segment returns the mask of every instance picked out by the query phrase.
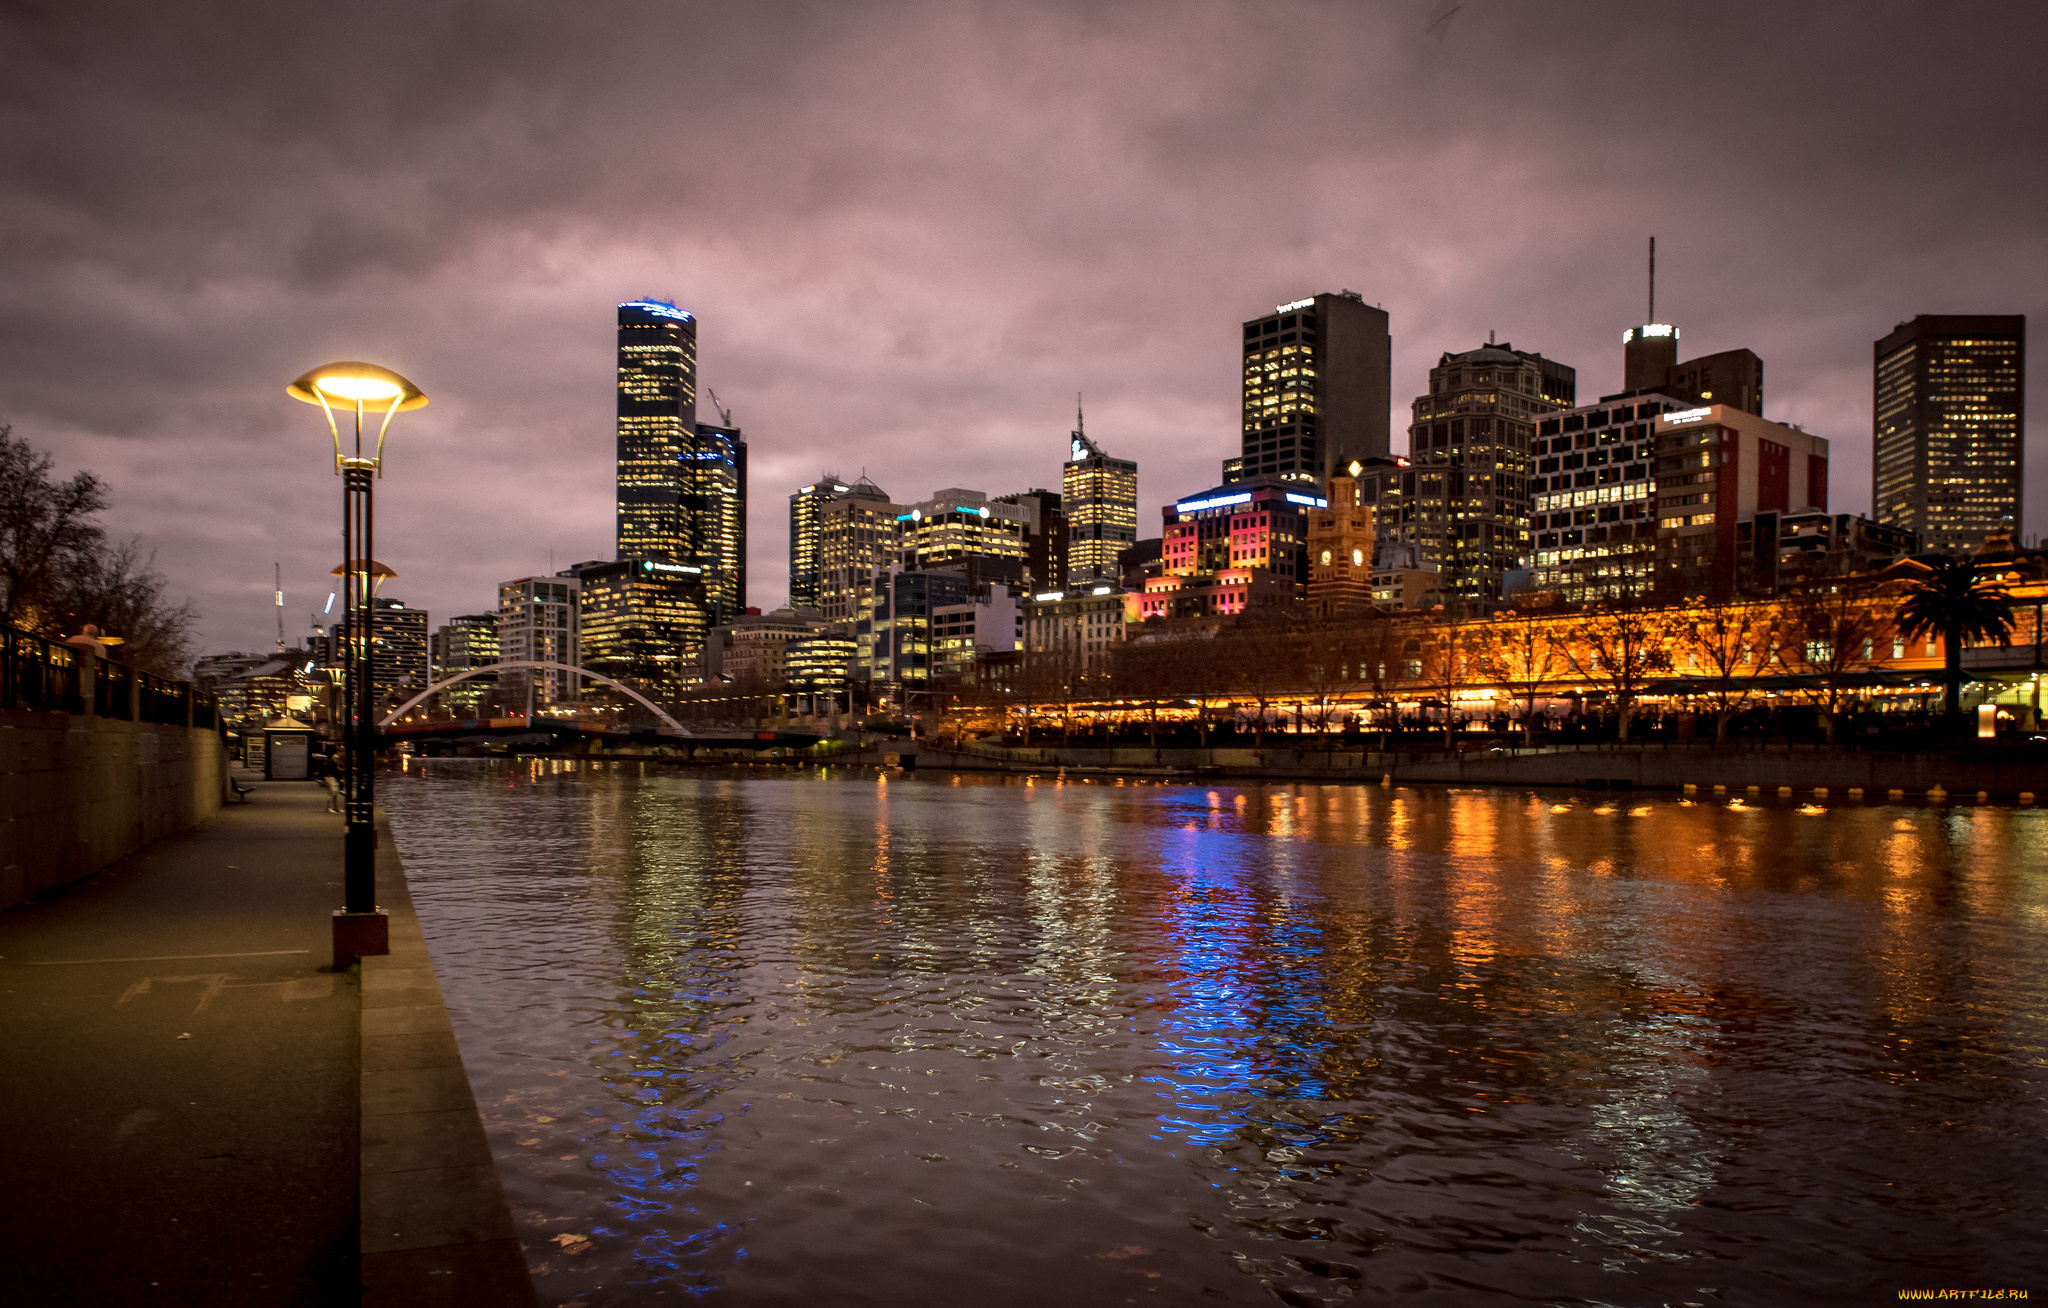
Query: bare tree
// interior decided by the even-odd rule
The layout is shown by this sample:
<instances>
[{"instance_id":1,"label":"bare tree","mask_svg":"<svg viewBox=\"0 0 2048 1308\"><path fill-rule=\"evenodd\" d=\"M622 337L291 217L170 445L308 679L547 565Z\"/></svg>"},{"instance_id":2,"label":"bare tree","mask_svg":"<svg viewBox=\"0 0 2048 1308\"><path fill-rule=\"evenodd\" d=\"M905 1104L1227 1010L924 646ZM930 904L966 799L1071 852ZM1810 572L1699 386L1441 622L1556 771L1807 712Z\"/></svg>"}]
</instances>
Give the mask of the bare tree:
<instances>
[{"instance_id":1,"label":"bare tree","mask_svg":"<svg viewBox=\"0 0 2048 1308\"><path fill-rule=\"evenodd\" d=\"M1801 680L1800 693L1820 714L1825 741L1834 744L1842 701L1853 696L1854 684L1862 673L1879 663L1878 646L1892 641L1892 622L1877 608L1868 589L1823 577L1795 591L1781 603L1777 654L1781 665Z\"/></svg>"},{"instance_id":2,"label":"bare tree","mask_svg":"<svg viewBox=\"0 0 2048 1308\"><path fill-rule=\"evenodd\" d=\"M1617 708L1619 741L1627 742L1634 705L1654 674L1668 669L1674 636L1670 617L1662 611L1640 608L1615 608L1584 613L1568 628L1567 660L1576 675L1601 684Z\"/></svg>"},{"instance_id":3,"label":"bare tree","mask_svg":"<svg viewBox=\"0 0 2048 1308\"><path fill-rule=\"evenodd\" d=\"M1297 622L1292 611L1275 607L1242 614L1236 626L1219 637L1235 689L1257 705L1257 748L1264 749L1270 709L1286 691L1299 688L1302 673Z\"/></svg>"},{"instance_id":4,"label":"bare tree","mask_svg":"<svg viewBox=\"0 0 2048 1308\"><path fill-rule=\"evenodd\" d=\"M154 555L143 557L139 542L133 539L109 546L103 544L77 559L50 589L46 610L61 627L78 630L88 623L124 638L119 657L134 667L168 679L184 678L191 671L191 635L197 616L189 601L171 605L164 593L166 581L154 566Z\"/></svg>"},{"instance_id":5,"label":"bare tree","mask_svg":"<svg viewBox=\"0 0 2048 1308\"><path fill-rule=\"evenodd\" d=\"M1569 666L1566 650L1555 635L1552 622L1518 615L1496 620L1485 628L1475 643L1474 660L1481 677L1519 699L1523 706L1522 723L1525 743L1533 744L1535 701L1541 690L1562 675Z\"/></svg>"},{"instance_id":6,"label":"bare tree","mask_svg":"<svg viewBox=\"0 0 2048 1308\"><path fill-rule=\"evenodd\" d=\"M90 561L102 546L103 531L92 519L107 506L106 487L90 472L79 471L67 482L51 478L52 459L12 434L11 427L0 423L0 618L11 624L54 632L63 615L50 612L55 585L63 576Z\"/></svg>"},{"instance_id":7,"label":"bare tree","mask_svg":"<svg viewBox=\"0 0 2048 1308\"><path fill-rule=\"evenodd\" d=\"M1442 704L1445 747L1451 748L1456 727L1452 709L1459 692L1469 687L1480 674L1476 657L1477 639L1453 613L1448 612L1431 625L1424 642L1421 661L1422 680Z\"/></svg>"},{"instance_id":8,"label":"bare tree","mask_svg":"<svg viewBox=\"0 0 2048 1308\"><path fill-rule=\"evenodd\" d=\"M1750 601L1728 599L1705 602L1697 607L1698 617L1680 628L1677 647L1710 686L1708 693L1715 717L1715 744L1725 744L1728 722L1753 698L1754 674L1776 660L1781 636L1771 609Z\"/></svg>"},{"instance_id":9,"label":"bare tree","mask_svg":"<svg viewBox=\"0 0 2048 1308\"><path fill-rule=\"evenodd\" d=\"M197 616L188 602L172 604L165 597L166 581L135 539L110 544L94 518L108 506L107 487L91 473L80 471L64 482L51 477L52 460L0 424L0 620L51 636L75 632L88 623L122 639L119 659L144 671L171 679L190 675L190 637Z\"/></svg>"}]
</instances>

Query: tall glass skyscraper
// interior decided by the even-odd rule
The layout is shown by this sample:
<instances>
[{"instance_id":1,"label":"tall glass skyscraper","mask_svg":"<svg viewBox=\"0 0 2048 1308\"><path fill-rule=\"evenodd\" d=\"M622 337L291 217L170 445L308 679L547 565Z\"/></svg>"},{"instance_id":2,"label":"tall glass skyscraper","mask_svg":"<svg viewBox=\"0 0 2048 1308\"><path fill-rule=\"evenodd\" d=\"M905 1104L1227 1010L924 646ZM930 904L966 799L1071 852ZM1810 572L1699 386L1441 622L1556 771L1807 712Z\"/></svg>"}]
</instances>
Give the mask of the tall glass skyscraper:
<instances>
[{"instance_id":1,"label":"tall glass skyscraper","mask_svg":"<svg viewBox=\"0 0 2048 1308\"><path fill-rule=\"evenodd\" d=\"M616 525L617 558L650 557L693 562L682 506L696 451L696 322L691 314L663 301L643 300L618 305L617 438L617 492Z\"/></svg>"},{"instance_id":2,"label":"tall glass skyscraper","mask_svg":"<svg viewBox=\"0 0 2048 1308\"><path fill-rule=\"evenodd\" d=\"M691 470L685 486L682 534L694 562L703 569L710 625L724 625L743 615L746 607L747 499L747 447L740 428L697 423Z\"/></svg>"},{"instance_id":3,"label":"tall glass skyscraper","mask_svg":"<svg viewBox=\"0 0 2048 1308\"><path fill-rule=\"evenodd\" d=\"M1955 554L1979 547L1988 535L2018 533L2023 481L2024 387L2024 316L1919 315L1874 344L1873 515L1878 522L1915 531L1927 550Z\"/></svg>"},{"instance_id":4,"label":"tall glass skyscraper","mask_svg":"<svg viewBox=\"0 0 2048 1308\"><path fill-rule=\"evenodd\" d=\"M1066 584L1078 585L1095 580L1119 580L1118 556L1136 542L1137 530L1137 467L1134 461L1111 458L1086 436L1077 411L1077 427L1070 435L1070 458L1063 466L1063 502L1067 532ZM1038 578L1037 585L1050 585L1050 581Z\"/></svg>"}]
</instances>

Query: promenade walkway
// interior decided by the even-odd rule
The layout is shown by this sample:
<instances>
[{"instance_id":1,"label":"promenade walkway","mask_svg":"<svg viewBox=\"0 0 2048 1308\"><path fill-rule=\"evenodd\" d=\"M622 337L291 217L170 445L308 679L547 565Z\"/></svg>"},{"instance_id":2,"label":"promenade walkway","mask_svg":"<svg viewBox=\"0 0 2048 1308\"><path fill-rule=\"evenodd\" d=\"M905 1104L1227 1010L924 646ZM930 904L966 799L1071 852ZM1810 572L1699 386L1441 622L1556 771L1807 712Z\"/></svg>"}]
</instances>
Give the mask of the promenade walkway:
<instances>
[{"instance_id":1,"label":"promenade walkway","mask_svg":"<svg viewBox=\"0 0 2048 1308\"><path fill-rule=\"evenodd\" d=\"M42 900L0 914L0 1292L9 1305L333 1305L365 1303L534 1302L511 1233L486 1152L476 1168L480 1126L461 1133L471 1183L444 1194L442 1161L404 1136L418 1122L447 1133L475 1115L450 1035L364 1038L364 992L357 974L332 972L330 914L342 895L340 824L314 783L259 783L251 799ZM395 858L385 842L379 880L395 884L393 938L412 954L363 972L407 1030L446 1026ZM392 1098L393 1060L401 1098L438 1077L435 1100L410 1105ZM374 1214L390 1234L365 1242L358 1223Z\"/></svg>"}]
</instances>

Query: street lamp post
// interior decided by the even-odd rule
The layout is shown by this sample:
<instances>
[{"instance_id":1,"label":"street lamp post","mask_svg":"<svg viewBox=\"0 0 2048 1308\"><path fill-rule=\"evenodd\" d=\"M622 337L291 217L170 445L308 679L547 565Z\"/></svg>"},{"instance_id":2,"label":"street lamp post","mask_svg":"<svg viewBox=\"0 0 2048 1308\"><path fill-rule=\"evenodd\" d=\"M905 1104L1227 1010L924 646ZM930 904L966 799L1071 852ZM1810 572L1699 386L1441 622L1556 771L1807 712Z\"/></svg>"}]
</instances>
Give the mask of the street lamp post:
<instances>
[{"instance_id":1,"label":"street lamp post","mask_svg":"<svg viewBox=\"0 0 2048 1308\"><path fill-rule=\"evenodd\" d=\"M343 532L344 654L352 716L345 729L341 784L345 825L344 852L344 907L333 915L334 969L341 970L366 955L388 953L388 917L376 906L374 801L375 709L371 673L373 603L378 567L373 560L373 480L381 475L382 446L395 413L425 406L428 398L412 382L390 370L367 363L350 361L327 364L308 372L288 386L288 395L323 408L332 435L335 472L343 478ZM345 453L334 411L336 402L353 411L353 446ZM363 429L365 412L383 415L372 451L365 455Z\"/></svg>"}]
</instances>

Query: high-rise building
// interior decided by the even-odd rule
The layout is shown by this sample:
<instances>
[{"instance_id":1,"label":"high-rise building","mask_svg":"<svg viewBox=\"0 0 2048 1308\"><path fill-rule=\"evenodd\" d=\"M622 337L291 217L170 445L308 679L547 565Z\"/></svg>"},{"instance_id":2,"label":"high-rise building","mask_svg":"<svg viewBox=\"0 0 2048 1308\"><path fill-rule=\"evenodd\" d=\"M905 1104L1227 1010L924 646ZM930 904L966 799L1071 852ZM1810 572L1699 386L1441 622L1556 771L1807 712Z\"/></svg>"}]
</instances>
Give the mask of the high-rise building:
<instances>
[{"instance_id":1,"label":"high-rise building","mask_svg":"<svg viewBox=\"0 0 2048 1308\"><path fill-rule=\"evenodd\" d=\"M579 665L636 686L654 698L672 697L694 679L710 625L704 573L694 565L652 557L580 565L576 570Z\"/></svg>"},{"instance_id":2,"label":"high-rise building","mask_svg":"<svg viewBox=\"0 0 2048 1308\"><path fill-rule=\"evenodd\" d=\"M1352 462L1390 453L1391 347L1387 314L1348 290L1297 300L1243 326L1242 455L1224 462L1223 480L1230 483L1261 476L1320 483Z\"/></svg>"},{"instance_id":3,"label":"high-rise building","mask_svg":"<svg viewBox=\"0 0 2048 1308\"><path fill-rule=\"evenodd\" d=\"M1654 390L1612 396L1538 420L1533 451L1533 569L1536 588L1558 592L1572 602L1630 599L1648 595L1654 586L1657 537L1655 422L1661 415L1688 407L1681 399Z\"/></svg>"},{"instance_id":4,"label":"high-rise building","mask_svg":"<svg viewBox=\"0 0 2048 1308\"><path fill-rule=\"evenodd\" d=\"M664 301L642 300L618 305L616 557L651 557L677 559L691 551L683 510L697 451L696 398L696 324L692 314Z\"/></svg>"},{"instance_id":5,"label":"high-rise building","mask_svg":"<svg viewBox=\"0 0 2048 1308\"><path fill-rule=\"evenodd\" d=\"M1648 323L1624 331L1624 395L1660 393L1692 403L1727 404L1757 416L1764 416L1763 361L1749 349L1735 349L1680 362L1677 358L1680 329L1672 324Z\"/></svg>"},{"instance_id":6,"label":"high-rise building","mask_svg":"<svg viewBox=\"0 0 2048 1308\"><path fill-rule=\"evenodd\" d=\"M859 617L862 601L872 587L877 567L885 568L897 558L897 516L910 512L910 507L890 502L882 489L864 477L854 483L852 493L825 502L818 510L819 606L828 622L851 623Z\"/></svg>"},{"instance_id":7,"label":"high-rise building","mask_svg":"<svg viewBox=\"0 0 2048 1308\"><path fill-rule=\"evenodd\" d=\"M1666 596L1733 597L1739 586L1741 526L1761 513L1827 510L1829 442L1795 427L1770 422L1726 404L1667 411L1654 419L1655 500L1658 525L1655 556L1656 590Z\"/></svg>"},{"instance_id":8,"label":"high-rise building","mask_svg":"<svg viewBox=\"0 0 2048 1308\"><path fill-rule=\"evenodd\" d=\"M532 661L578 666L580 652L577 621L578 579L574 568L548 576L532 576L501 583L498 588L497 624L501 663ZM558 670L509 669L500 674L500 697L510 707L524 708L529 698L539 709L580 695L582 679Z\"/></svg>"},{"instance_id":9,"label":"high-rise building","mask_svg":"<svg viewBox=\"0 0 2048 1308\"><path fill-rule=\"evenodd\" d=\"M689 556L674 560L701 568L709 619L714 625L734 620L746 611L747 499L747 447L740 428L697 423L692 476L687 483L684 539L690 546Z\"/></svg>"},{"instance_id":10,"label":"high-rise building","mask_svg":"<svg viewBox=\"0 0 2048 1308\"><path fill-rule=\"evenodd\" d=\"M1409 459L1416 489L1403 523L1380 525L1390 539L1414 544L1425 568L1436 569L1444 596L1483 603L1501 600L1506 573L1524 566L1530 553L1530 452L1538 420L1574 403L1575 369L1503 343L1442 356L1429 374L1429 392L1413 401Z\"/></svg>"},{"instance_id":11,"label":"high-rise building","mask_svg":"<svg viewBox=\"0 0 2048 1308\"><path fill-rule=\"evenodd\" d=\"M1134 461L1110 458L1087 436L1077 407L1077 425L1070 435L1070 458L1063 466L1063 493L1067 535L1066 561L1063 575L1034 578L1034 585L1043 590L1118 579L1118 555L1137 539L1137 466Z\"/></svg>"},{"instance_id":12,"label":"high-rise building","mask_svg":"<svg viewBox=\"0 0 2048 1308\"><path fill-rule=\"evenodd\" d=\"M865 478L850 484L834 473L821 476L813 483L803 487L789 497L789 600L792 608L821 607L822 567L820 517L823 507L834 499L843 497L866 498L886 502L886 495Z\"/></svg>"},{"instance_id":13,"label":"high-rise building","mask_svg":"<svg viewBox=\"0 0 2048 1308\"><path fill-rule=\"evenodd\" d=\"M853 626L857 648L855 678L868 682L873 690L929 687L936 677L933 619L935 610L970 602L976 589L961 570L890 570L880 575L863 600L861 614Z\"/></svg>"},{"instance_id":14,"label":"high-rise building","mask_svg":"<svg viewBox=\"0 0 2048 1308\"><path fill-rule=\"evenodd\" d=\"M1024 576L1030 520L1037 506L992 500L982 491L956 487L943 489L895 516L899 566L905 570L959 569L973 583L995 581L1020 586Z\"/></svg>"},{"instance_id":15,"label":"high-rise building","mask_svg":"<svg viewBox=\"0 0 2048 1308\"><path fill-rule=\"evenodd\" d=\"M373 598L370 660L371 680L380 710L395 705L394 695L402 699L430 686L428 611L408 607L402 601L381 597Z\"/></svg>"},{"instance_id":16,"label":"high-rise building","mask_svg":"<svg viewBox=\"0 0 2048 1308\"><path fill-rule=\"evenodd\" d=\"M1185 577L1216 574L1229 570L1249 570L1271 574L1299 594L1309 579L1307 544L1308 514L1329 504L1315 487L1300 487L1289 481L1262 479L1220 486L1162 508L1163 577Z\"/></svg>"},{"instance_id":17,"label":"high-rise building","mask_svg":"<svg viewBox=\"0 0 2048 1308\"><path fill-rule=\"evenodd\" d=\"M1874 519L1918 533L1925 550L1956 554L1979 547L1988 535L2018 533L2023 485L2024 316L1919 315L1874 344Z\"/></svg>"},{"instance_id":18,"label":"high-rise building","mask_svg":"<svg viewBox=\"0 0 2048 1308\"><path fill-rule=\"evenodd\" d=\"M1042 488L993 497L990 503L1015 507L1022 511L1025 530L1025 556L1024 579L1027 589L1036 591L1063 587L1067 584L1070 542L1070 523L1064 511L1061 495Z\"/></svg>"},{"instance_id":19,"label":"high-rise building","mask_svg":"<svg viewBox=\"0 0 2048 1308\"><path fill-rule=\"evenodd\" d=\"M457 615L434 631L431 650L431 680L437 683L463 672L496 664L500 658L496 613ZM481 673L440 692L440 700L452 710L466 714L475 709L495 686L497 676L493 673Z\"/></svg>"}]
</instances>

